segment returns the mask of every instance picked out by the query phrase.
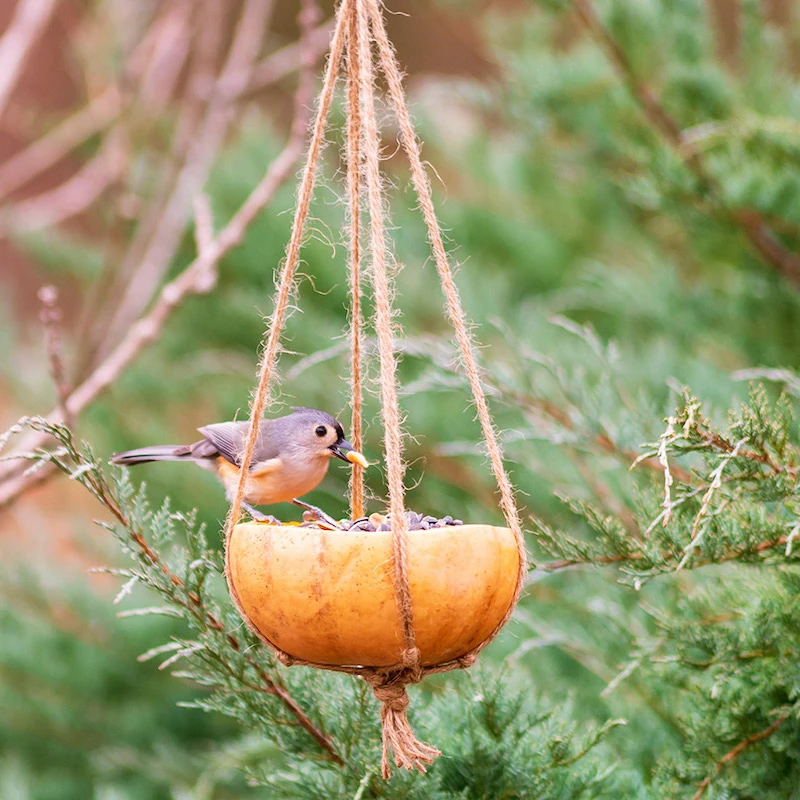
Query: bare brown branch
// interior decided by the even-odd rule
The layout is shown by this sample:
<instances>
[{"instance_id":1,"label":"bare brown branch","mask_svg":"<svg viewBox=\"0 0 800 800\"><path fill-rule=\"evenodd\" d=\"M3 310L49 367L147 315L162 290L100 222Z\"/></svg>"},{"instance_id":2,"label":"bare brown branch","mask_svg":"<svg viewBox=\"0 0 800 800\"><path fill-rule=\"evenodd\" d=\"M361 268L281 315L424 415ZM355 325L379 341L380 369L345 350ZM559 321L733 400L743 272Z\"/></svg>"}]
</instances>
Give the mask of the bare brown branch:
<instances>
[{"instance_id":1,"label":"bare brown branch","mask_svg":"<svg viewBox=\"0 0 800 800\"><path fill-rule=\"evenodd\" d=\"M185 163L176 180L170 196L163 209L159 210L157 226L143 255L139 259L115 310L109 328L106 332L107 340L113 342L148 306L170 263L179 244L191 211L191 198L202 189L215 156L223 142L231 121L234 100L248 82L250 73L258 56L274 0L246 0L226 61L214 85L204 118L197 131L193 131Z\"/></svg>"},{"instance_id":2,"label":"bare brown branch","mask_svg":"<svg viewBox=\"0 0 800 800\"><path fill-rule=\"evenodd\" d=\"M195 238L198 255L204 258L209 251L210 253L214 241L213 216L209 198L206 194L199 194L194 199L194 208Z\"/></svg>"},{"instance_id":3,"label":"bare brown branch","mask_svg":"<svg viewBox=\"0 0 800 800\"><path fill-rule=\"evenodd\" d=\"M193 38L186 35L192 23L193 6L198 5L190 0L180 0L166 4L163 16L155 26L156 34L153 38L152 51L146 59L142 58L143 65L138 70L141 74L138 90L138 100L146 108L150 118L155 118L165 111L173 97L182 70L188 59Z\"/></svg>"},{"instance_id":4,"label":"bare brown branch","mask_svg":"<svg viewBox=\"0 0 800 800\"><path fill-rule=\"evenodd\" d=\"M124 104L118 87L112 85L87 106L68 118L49 133L36 141L0 166L0 196L4 197L30 181L65 157L69 152L95 133L111 123L119 114Z\"/></svg>"},{"instance_id":5,"label":"bare brown branch","mask_svg":"<svg viewBox=\"0 0 800 800\"><path fill-rule=\"evenodd\" d=\"M253 92L273 84L296 71L300 65L303 58L311 58L315 61L328 49L333 29L333 19L329 19L314 28L309 35L306 45L301 46L300 42L294 42L281 48L268 56L253 68L249 81L243 91L245 93Z\"/></svg>"},{"instance_id":6,"label":"bare brown branch","mask_svg":"<svg viewBox=\"0 0 800 800\"><path fill-rule=\"evenodd\" d=\"M57 4L57 0L18 0L13 19L0 40L0 116L2 115L23 68L26 59L32 47L46 26Z\"/></svg>"},{"instance_id":7,"label":"bare brown branch","mask_svg":"<svg viewBox=\"0 0 800 800\"><path fill-rule=\"evenodd\" d=\"M127 295L148 255L163 276L179 245L181 237L175 229L176 224L183 230L190 212L188 198L184 215L167 214L171 204L180 211L182 196L176 197L182 176L187 177L187 166L197 154L197 134L208 116L217 74L217 64L223 44L224 0L201 0L194 4L194 14L186 38L191 40L191 58L187 64L186 89L177 101L172 137L168 147L160 147L150 154L157 165L152 175L152 185L143 191L130 178L126 185L134 198L142 197L138 208L132 213L137 222L133 237L125 237L125 249L108 256L105 268L87 302L80 337L83 345L75 379L85 379L93 366L118 343L126 328L116 314L120 298ZM159 71L159 64L154 60L160 49L160 35L149 49L136 62L136 73L145 76ZM142 312L152 299L158 286L154 286L143 301ZM159 33L165 27L169 30L168 17L159 27ZM141 93L148 94L147 86L142 84Z\"/></svg>"},{"instance_id":8,"label":"bare brown branch","mask_svg":"<svg viewBox=\"0 0 800 800\"><path fill-rule=\"evenodd\" d=\"M186 17L180 4L168 4L163 14L157 17L127 58L118 80L95 96L88 104L0 165L0 197L6 197L60 161L89 137L106 128L120 116L129 103L132 93L121 88L141 77L144 82L148 74L156 74L162 79L161 92L168 83L167 66L161 63L160 57L170 64L175 65L175 54L181 52L175 40L176 33L185 39ZM142 91L146 91L144 83Z\"/></svg>"},{"instance_id":9,"label":"bare brown branch","mask_svg":"<svg viewBox=\"0 0 800 800\"><path fill-rule=\"evenodd\" d=\"M10 206L3 215L1 234L9 230L19 233L28 233L54 226L78 215L96 203L112 183L120 179L124 174L126 162L119 140L111 129L99 153L86 163L71 177L56 188Z\"/></svg>"},{"instance_id":10,"label":"bare brown branch","mask_svg":"<svg viewBox=\"0 0 800 800\"><path fill-rule=\"evenodd\" d=\"M302 153L311 103L313 67L317 53L313 52L304 61L304 68L295 101L295 116L289 141L235 215L213 240L178 277L163 287L151 309L132 325L122 340L76 389L68 397L65 404L67 413L76 417L117 379L119 375L131 364L145 347L157 340L173 311L188 297L208 290L213 283L219 259L241 241L254 218L270 201L278 189L290 177ZM52 471L43 469L29 476L20 475L23 470L14 461L0 465L0 508L7 506L29 487L44 480ZM34 433L20 443L19 450L32 450L47 445L48 436ZM64 420L57 408L47 414L50 421Z\"/></svg>"}]
</instances>

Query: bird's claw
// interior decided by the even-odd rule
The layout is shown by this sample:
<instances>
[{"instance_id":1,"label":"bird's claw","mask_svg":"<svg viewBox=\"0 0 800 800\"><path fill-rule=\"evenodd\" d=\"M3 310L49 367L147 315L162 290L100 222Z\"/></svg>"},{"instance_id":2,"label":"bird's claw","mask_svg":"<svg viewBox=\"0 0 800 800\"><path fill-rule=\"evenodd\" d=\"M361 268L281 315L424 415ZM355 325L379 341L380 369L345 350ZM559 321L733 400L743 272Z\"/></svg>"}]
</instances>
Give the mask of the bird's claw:
<instances>
[{"instance_id":1,"label":"bird's claw","mask_svg":"<svg viewBox=\"0 0 800 800\"><path fill-rule=\"evenodd\" d=\"M303 501L294 498L291 502L305 509L304 517L304 521L309 522L321 522L335 529L343 529L341 524L336 521L320 509ZM305 518L308 514L308 519Z\"/></svg>"},{"instance_id":2,"label":"bird's claw","mask_svg":"<svg viewBox=\"0 0 800 800\"><path fill-rule=\"evenodd\" d=\"M265 514L252 506L242 501L241 506L250 516L255 522L268 523L274 525L280 525L281 523L277 518L272 515Z\"/></svg>"}]
</instances>

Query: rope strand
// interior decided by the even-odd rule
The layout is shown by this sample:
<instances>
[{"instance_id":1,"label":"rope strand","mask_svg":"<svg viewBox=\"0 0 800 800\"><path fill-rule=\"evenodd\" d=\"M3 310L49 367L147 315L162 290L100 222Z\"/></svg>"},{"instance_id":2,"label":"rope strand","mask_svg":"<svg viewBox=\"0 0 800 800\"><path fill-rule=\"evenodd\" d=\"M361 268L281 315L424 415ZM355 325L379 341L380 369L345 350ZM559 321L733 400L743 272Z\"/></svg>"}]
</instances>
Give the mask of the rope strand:
<instances>
[{"instance_id":1,"label":"rope strand","mask_svg":"<svg viewBox=\"0 0 800 800\"><path fill-rule=\"evenodd\" d=\"M394 347L394 325L392 320L391 287L387 264L388 247L385 234L384 217L386 213L382 193L380 170L379 135L376 121L374 76L370 37L368 8L364 0L356 0L358 23L358 41L361 66L359 85L360 103L363 120L364 169L366 182L370 223L371 274L375 297L375 324L379 348L381 399L389 497L389 515L392 531L393 551L397 599L403 625L403 636L407 653L416 652L407 564L407 540L404 518L404 468L402 454L402 427L397 388L397 363Z\"/></svg>"},{"instance_id":2,"label":"rope strand","mask_svg":"<svg viewBox=\"0 0 800 800\"><path fill-rule=\"evenodd\" d=\"M356 450L361 452L363 448L362 373L362 320L361 301L360 238L361 184L360 176L361 158L360 149L362 130L359 100L360 60L357 17L351 12L348 16L347 47L347 117L348 121L346 145L347 187L349 197L350 257L349 263L351 304L350 313L351 360L351 432L352 442ZM351 520L360 519L364 514L364 471L360 465L354 464L351 473L349 490L351 506Z\"/></svg>"}]
</instances>

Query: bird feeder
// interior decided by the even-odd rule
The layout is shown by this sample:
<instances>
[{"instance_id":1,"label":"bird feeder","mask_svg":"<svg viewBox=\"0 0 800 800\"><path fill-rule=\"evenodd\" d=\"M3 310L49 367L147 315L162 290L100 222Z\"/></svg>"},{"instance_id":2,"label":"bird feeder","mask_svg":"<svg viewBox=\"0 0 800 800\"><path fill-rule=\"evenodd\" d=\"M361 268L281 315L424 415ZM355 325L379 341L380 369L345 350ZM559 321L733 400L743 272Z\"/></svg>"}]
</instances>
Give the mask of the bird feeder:
<instances>
[{"instance_id":1,"label":"bird feeder","mask_svg":"<svg viewBox=\"0 0 800 800\"><path fill-rule=\"evenodd\" d=\"M296 659L326 665L367 665L384 668L399 664L405 646L402 617L396 601L391 532L354 532L250 523L237 525L228 545L228 576L239 608L246 620L262 637ZM484 642L504 619L515 597L519 558L515 538L509 529L482 525L466 525L408 532L408 573L415 639L422 667L439 665L462 658Z\"/></svg>"},{"instance_id":2,"label":"bird feeder","mask_svg":"<svg viewBox=\"0 0 800 800\"><path fill-rule=\"evenodd\" d=\"M417 740L408 724L406 685L419 682L427 674L470 666L509 618L522 588L526 564L520 520L487 403L471 337L433 207L430 188L404 94L399 66L386 32L379 0L341 0L303 174L286 259L281 269L250 416L252 423L242 457L240 485L232 503L226 533L226 576L231 596L244 620L285 665L299 664L358 675L369 683L381 705L383 740L382 775L390 777L389 752L398 766L423 771L441 752ZM346 146L349 246L352 442L357 450L362 450L362 246L363 237L374 304L388 497L389 532L367 532L238 522L247 474L276 367L282 329L291 297L330 106L342 71L346 90ZM383 75L389 109L394 113L443 291L444 307L454 330L507 527L475 524L410 531L405 524L403 442L394 341L398 334L393 307L375 96L376 67ZM351 482L352 518L361 517L365 510L362 467L354 464Z\"/></svg>"}]
</instances>

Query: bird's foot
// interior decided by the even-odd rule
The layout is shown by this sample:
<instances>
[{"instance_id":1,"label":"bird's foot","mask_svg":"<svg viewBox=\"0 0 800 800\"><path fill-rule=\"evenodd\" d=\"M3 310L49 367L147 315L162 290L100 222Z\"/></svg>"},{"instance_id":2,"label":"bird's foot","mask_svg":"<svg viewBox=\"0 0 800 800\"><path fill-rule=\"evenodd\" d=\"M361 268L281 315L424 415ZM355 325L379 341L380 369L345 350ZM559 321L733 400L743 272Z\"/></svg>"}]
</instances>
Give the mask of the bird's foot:
<instances>
[{"instance_id":1,"label":"bird's foot","mask_svg":"<svg viewBox=\"0 0 800 800\"><path fill-rule=\"evenodd\" d=\"M342 525L335 520L320 509L316 507L295 498L290 502L305 509L309 514L310 519L305 520L306 514L304 514L304 521L314 522L318 521L336 529L342 529Z\"/></svg>"},{"instance_id":2,"label":"bird's foot","mask_svg":"<svg viewBox=\"0 0 800 800\"><path fill-rule=\"evenodd\" d=\"M252 506L242 501L241 506L251 517L254 521L259 522L268 523L274 525L281 525L281 522L277 518L272 515L265 514Z\"/></svg>"}]
</instances>

